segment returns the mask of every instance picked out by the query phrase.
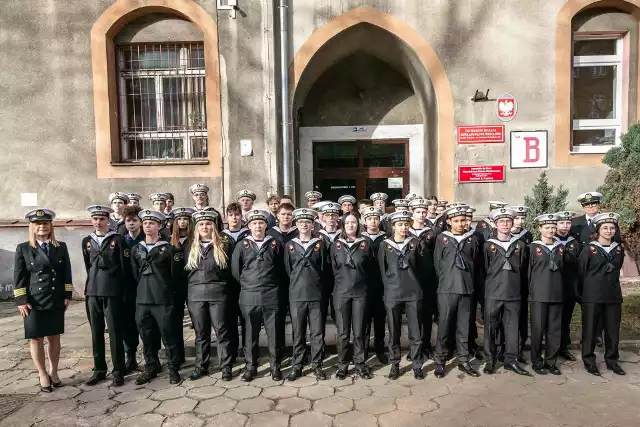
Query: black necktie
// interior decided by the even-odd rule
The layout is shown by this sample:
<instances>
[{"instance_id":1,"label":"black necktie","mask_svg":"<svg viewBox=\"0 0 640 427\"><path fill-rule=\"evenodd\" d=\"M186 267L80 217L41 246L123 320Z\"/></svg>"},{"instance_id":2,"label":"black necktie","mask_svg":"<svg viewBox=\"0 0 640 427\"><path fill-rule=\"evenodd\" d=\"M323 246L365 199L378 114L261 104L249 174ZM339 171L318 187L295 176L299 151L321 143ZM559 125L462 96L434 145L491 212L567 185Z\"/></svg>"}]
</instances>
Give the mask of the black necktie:
<instances>
[{"instance_id":1,"label":"black necktie","mask_svg":"<svg viewBox=\"0 0 640 427\"><path fill-rule=\"evenodd\" d=\"M49 257L49 250L47 242L41 244L42 251L43 250L47 257Z\"/></svg>"}]
</instances>

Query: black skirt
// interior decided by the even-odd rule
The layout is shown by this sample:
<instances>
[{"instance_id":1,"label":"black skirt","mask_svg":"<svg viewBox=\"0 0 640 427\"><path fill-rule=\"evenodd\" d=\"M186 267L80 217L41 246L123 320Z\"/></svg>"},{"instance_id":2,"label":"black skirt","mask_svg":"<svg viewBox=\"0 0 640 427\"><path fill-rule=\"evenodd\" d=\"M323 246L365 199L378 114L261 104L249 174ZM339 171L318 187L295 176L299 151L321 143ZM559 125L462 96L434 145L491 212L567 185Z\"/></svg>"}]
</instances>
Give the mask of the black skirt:
<instances>
[{"instance_id":1,"label":"black skirt","mask_svg":"<svg viewBox=\"0 0 640 427\"><path fill-rule=\"evenodd\" d=\"M64 310L38 310L32 309L24 320L25 339L32 339L59 335L64 333Z\"/></svg>"}]
</instances>

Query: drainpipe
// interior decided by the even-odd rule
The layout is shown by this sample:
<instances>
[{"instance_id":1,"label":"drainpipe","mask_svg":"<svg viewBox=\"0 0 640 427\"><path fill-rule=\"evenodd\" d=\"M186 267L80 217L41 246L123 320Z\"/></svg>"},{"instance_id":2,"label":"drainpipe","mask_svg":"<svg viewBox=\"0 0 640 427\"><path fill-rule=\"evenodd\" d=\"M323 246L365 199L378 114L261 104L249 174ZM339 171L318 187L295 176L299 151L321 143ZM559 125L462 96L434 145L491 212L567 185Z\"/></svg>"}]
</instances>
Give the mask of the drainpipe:
<instances>
[{"instance_id":1,"label":"drainpipe","mask_svg":"<svg viewBox=\"0 0 640 427\"><path fill-rule=\"evenodd\" d=\"M283 155L282 159L283 175L283 194L291 194L290 162L289 129L290 122L289 117L290 104L289 103L289 89L288 67L289 63L288 46L288 0L279 0L280 48L280 74L281 94L280 98L281 108L281 130Z\"/></svg>"}]
</instances>

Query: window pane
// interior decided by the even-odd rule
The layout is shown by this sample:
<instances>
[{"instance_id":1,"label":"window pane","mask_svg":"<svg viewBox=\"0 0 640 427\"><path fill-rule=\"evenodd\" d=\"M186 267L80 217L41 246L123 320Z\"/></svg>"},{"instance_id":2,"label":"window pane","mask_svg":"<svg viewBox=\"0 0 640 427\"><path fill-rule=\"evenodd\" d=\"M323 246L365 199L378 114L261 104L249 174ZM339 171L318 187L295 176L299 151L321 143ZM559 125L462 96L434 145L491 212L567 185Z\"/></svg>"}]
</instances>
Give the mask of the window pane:
<instances>
[{"instance_id":1,"label":"window pane","mask_svg":"<svg viewBox=\"0 0 640 427\"><path fill-rule=\"evenodd\" d=\"M616 55L617 39L596 39L592 40L578 40L574 41L574 56L583 56L606 55Z\"/></svg>"},{"instance_id":2,"label":"window pane","mask_svg":"<svg viewBox=\"0 0 640 427\"><path fill-rule=\"evenodd\" d=\"M337 178L336 179L330 178L325 178L315 184L314 188L321 192L323 195L323 199L328 200L338 200L339 197L343 195L352 195L356 198L356 179L352 178L347 178L343 179Z\"/></svg>"},{"instance_id":3,"label":"window pane","mask_svg":"<svg viewBox=\"0 0 640 427\"><path fill-rule=\"evenodd\" d=\"M152 160L159 160L184 159L183 143L183 139L138 139L129 142L136 145L136 153L144 153L137 159Z\"/></svg>"},{"instance_id":4,"label":"window pane","mask_svg":"<svg viewBox=\"0 0 640 427\"><path fill-rule=\"evenodd\" d=\"M124 131L145 131L157 129L157 113L156 94L155 79L151 78L134 78L126 80L125 88L126 92L125 94L127 106L127 127Z\"/></svg>"},{"instance_id":5,"label":"window pane","mask_svg":"<svg viewBox=\"0 0 640 427\"><path fill-rule=\"evenodd\" d=\"M365 196L368 197L372 194L376 192L382 192L388 195L387 205L391 205L391 201L397 199L401 199L403 195L403 188L389 188L389 178L369 178L366 182Z\"/></svg>"},{"instance_id":6,"label":"window pane","mask_svg":"<svg viewBox=\"0 0 640 427\"><path fill-rule=\"evenodd\" d=\"M121 64L121 69L130 70L144 70L177 68L179 64L180 52L181 45L168 46L166 45L138 45L136 46L130 46L123 48L124 60L124 64Z\"/></svg>"},{"instance_id":7,"label":"window pane","mask_svg":"<svg viewBox=\"0 0 640 427\"><path fill-rule=\"evenodd\" d=\"M196 158L200 159L209 157L208 156L207 141L207 137L193 137L189 140L191 141L191 146L192 158Z\"/></svg>"},{"instance_id":8,"label":"window pane","mask_svg":"<svg viewBox=\"0 0 640 427\"><path fill-rule=\"evenodd\" d=\"M615 144L615 129L596 129L594 130L590 129L588 130L573 130L573 138L572 142L574 147L587 146L607 146Z\"/></svg>"},{"instance_id":9,"label":"window pane","mask_svg":"<svg viewBox=\"0 0 640 427\"><path fill-rule=\"evenodd\" d=\"M204 47L193 47L189 46L189 68L196 69L205 69L204 51Z\"/></svg>"},{"instance_id":10,"label":"window pane","mask_svg":"<svg viewBox=\"0 0 640 427\"><path fill-rule=\"evenodd\" d=\"M356 143L347 143L323 142L315 145L314 158L316 161L316 166L318 169L333 168L353 168L358 167L358 148Z\"/></svg>"},{"instance_id":11,"label":"window pane","mask_svg":"<svg viewBox=\"0 0 640 427\"><path fill-rule=\"evenodd\" d=\"M405 167L405 144L370 144L364 143L364 167Z\"/></svg>"},{"instance_id":12,"label":"window pane","mask_svg":"<svg viewBox=\"0 0 640 427\"><path fill-rule=\"evenodd\" d=\"M573 92L573 119L615 119L619 113L616 109L617 66L574 67Z\"/></svg>"}]
</instances>

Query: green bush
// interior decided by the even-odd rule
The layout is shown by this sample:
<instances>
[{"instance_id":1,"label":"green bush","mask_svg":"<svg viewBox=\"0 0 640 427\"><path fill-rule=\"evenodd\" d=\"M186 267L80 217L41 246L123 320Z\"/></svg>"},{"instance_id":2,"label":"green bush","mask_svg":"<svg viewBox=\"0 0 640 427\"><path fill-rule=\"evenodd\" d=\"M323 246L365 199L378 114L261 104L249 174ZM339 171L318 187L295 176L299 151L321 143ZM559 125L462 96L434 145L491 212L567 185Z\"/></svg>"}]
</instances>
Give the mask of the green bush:
<instances>
[{"instance_id":1,"label":"green bush","mask_svg":"<svg viewBox=\"0 0 640 427\"><path fill-rule=\"evenodd\" d=\"M533 221L536 217L543 214L559 212L565 209L567 204L567 198L569 191L561 184L556 191L554 186L550 186L547 177L546 172L542 172L540 175L536 184L532 189L533 195L524 197L524 204L530 208L525 224L525 228L529 230L533 235L535 240L540 238L538 228Z\"/></svg>"}]
</instances>

